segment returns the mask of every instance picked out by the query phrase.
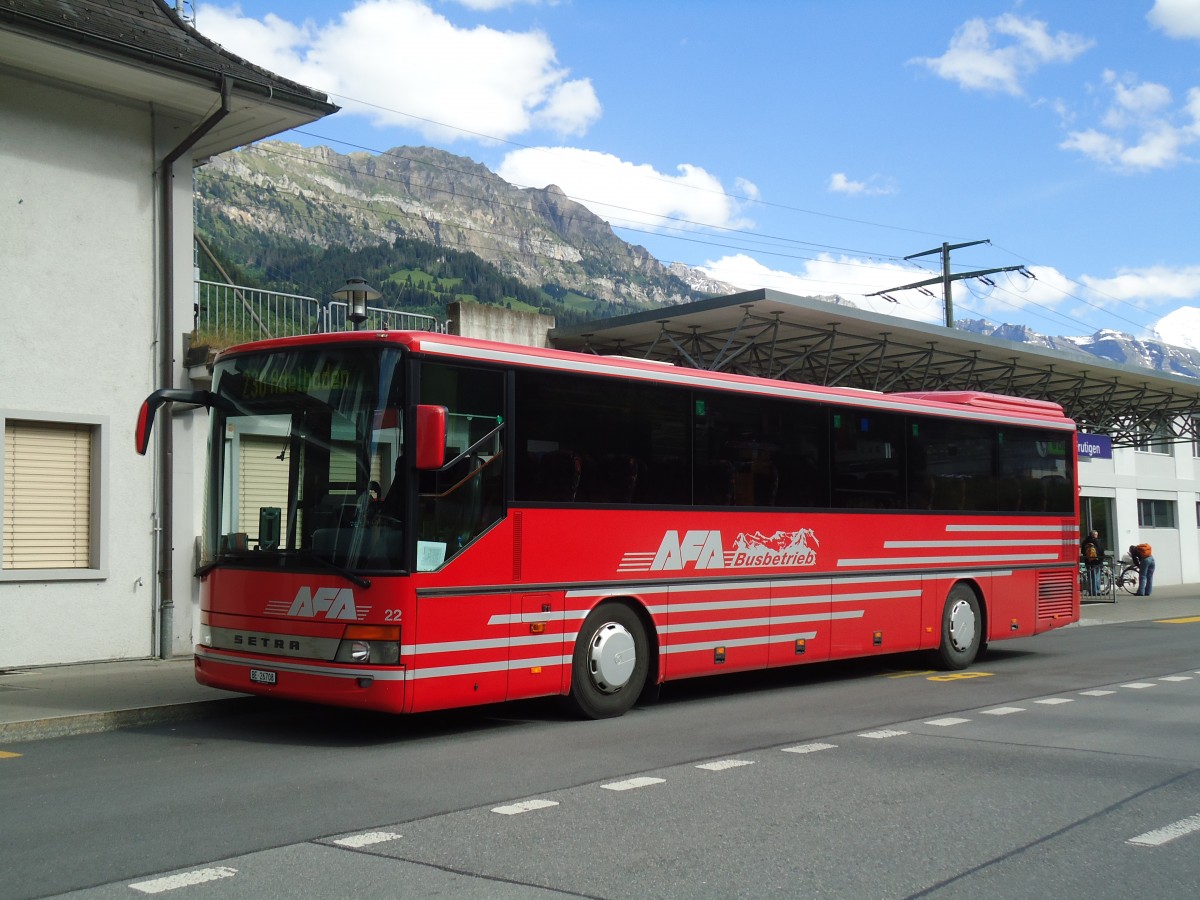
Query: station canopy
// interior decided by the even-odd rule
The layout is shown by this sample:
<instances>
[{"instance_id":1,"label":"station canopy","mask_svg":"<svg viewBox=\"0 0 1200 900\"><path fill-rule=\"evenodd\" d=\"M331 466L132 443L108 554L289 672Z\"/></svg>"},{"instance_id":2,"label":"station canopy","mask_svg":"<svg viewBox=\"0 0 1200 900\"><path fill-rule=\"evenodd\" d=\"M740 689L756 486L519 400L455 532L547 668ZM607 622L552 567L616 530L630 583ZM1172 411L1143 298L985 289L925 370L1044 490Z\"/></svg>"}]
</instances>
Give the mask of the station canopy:
<instances>
[{"instance_id":1,"label":"station canopy","mask_svg":"<svg viewBox=\"0 0 1200 900\"><path fill-rule=\"evenodd\" d=\"M550 330L549 341L554 348L663 361L682 366L791 381L892 392L973 390L1057 402L1076 423L1081 432L1108 435L1116 446L1200 440L1200 379L1112 362L1080 352L1066 352L885 316L838 304L762 289L707 300Z\"/></svg>"}]
</instances>

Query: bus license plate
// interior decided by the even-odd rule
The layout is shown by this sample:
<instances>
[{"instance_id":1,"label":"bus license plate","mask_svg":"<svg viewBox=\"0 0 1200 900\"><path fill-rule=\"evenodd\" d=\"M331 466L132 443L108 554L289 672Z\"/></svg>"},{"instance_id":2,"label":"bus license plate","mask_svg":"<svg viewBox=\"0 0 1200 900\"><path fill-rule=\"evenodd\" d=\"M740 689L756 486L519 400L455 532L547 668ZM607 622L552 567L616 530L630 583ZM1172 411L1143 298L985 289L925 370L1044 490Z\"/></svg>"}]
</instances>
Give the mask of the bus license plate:
<instances>
[{"instance_id":1,"label":"bus license plate","mask_svg":"<svg viewBox=\"0 0 1200 900\"><path fill-rule=\"evenodd\" d=\"M271 685L277 684L277 672L250 668L250 681L256 683Z\"/></svg>"}]
</instances>

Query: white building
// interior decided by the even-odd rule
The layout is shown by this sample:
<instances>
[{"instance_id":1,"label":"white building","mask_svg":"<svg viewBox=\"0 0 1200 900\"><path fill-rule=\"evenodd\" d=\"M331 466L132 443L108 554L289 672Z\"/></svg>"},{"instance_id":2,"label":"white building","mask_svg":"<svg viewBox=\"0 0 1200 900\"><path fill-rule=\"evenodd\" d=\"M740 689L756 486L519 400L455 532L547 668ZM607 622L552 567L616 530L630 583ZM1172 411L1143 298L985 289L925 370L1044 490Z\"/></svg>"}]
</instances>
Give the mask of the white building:
<instances>
[{"instance_id":1,"label":"white building","mask_svg":"<svg viewBox=\"0 0 1200 900\"><path fill-rule=\"evenodd\" d=\"M196 582L192 575L196 492L193 475L196 442L191 415L162 420L156 453L141 458L134 453L133 436L140 403L156 387L188 385L181 366L183 336L192 330L193 281L192 169L211 155L315 120L336 110L323 95L273 75L223 51L182 22L162 0L13 0L0 7L0 443L0 669L190 652Z\"/></svg>"},{"instance_id":2,"label":"white building","mask_svg":"<svg viewBox=\"0 0 1200 900\"><path fill-rule=\"evenodd\" d=\"M1145 542L1152 545L1156 562L1155 585L1200 583L1200 441L1170 443L1165 435L1149 435L1135 448L1114 448L1108 457L1089 458L1081 451L1079 464L1081 525L1084 530L1094 527L1099 531L1105 548L1119 560L1130 545Z\"/></svg>"}]
</instances>

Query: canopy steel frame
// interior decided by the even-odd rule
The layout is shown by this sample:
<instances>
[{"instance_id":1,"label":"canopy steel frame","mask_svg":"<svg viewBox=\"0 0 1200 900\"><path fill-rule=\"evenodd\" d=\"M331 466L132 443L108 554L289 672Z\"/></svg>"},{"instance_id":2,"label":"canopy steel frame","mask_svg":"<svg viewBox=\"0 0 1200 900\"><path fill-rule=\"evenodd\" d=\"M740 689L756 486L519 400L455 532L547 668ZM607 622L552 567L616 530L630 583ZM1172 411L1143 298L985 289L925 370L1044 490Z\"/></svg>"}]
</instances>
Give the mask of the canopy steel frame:
<instances>
[{"instance_id":1,"label":"canopy steel frame","mask_svg":"<svg viewBox=\"0 0 1200 900\"><path fill-rule=\"evenodd\" d=\"M802 298L767 289L551 330L551 346L605 355L616 354L668 362L682 366L792 381L884 391L976 390L1058 402L1084 432L1109 435L1116 446L1134 446L1145 442L1153 431L1157 441L1200 442L1200 379L1109 362L1082 353L1043 348L890 317L810 298Z\"/></svg>"}]
</instances>

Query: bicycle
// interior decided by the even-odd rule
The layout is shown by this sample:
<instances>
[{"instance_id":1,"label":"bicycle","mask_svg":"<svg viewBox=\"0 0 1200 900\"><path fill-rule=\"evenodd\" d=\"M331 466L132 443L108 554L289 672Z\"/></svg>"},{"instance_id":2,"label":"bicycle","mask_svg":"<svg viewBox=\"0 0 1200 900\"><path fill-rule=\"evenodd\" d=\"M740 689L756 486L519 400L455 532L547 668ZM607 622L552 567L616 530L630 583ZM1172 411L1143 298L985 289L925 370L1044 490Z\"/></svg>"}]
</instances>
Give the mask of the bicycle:
<instances>
[{"instance_id":1,"label":"bicycle","mask_svg":"<svg viewBox=\"0 0 1200 900\"><path fill-rule=\"evenodd\" d=\"M1137 594L1140 582L1140 573L1137 563L1129 562L1123 562L1121 570L1117 578L1117 585L1123 590L1131 594Z\"/></svg>"},{"instance_id":2,"label":"bicycle","mask_svg":"<svg viewBox=\"0 0 1200 900\"><path fill-rule=\"evenodd\" d=\"M1111 564L1107 559L1100 564L1098 578L1098 591L1094 596L1107 596L1113 592L1113 574ZM1089 586L1089 581L1086 562L1081 561L1079 565L1079 584L1081 596L1093 596L1088 592Z\"/></svg>"}]
</instances>

